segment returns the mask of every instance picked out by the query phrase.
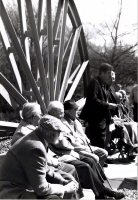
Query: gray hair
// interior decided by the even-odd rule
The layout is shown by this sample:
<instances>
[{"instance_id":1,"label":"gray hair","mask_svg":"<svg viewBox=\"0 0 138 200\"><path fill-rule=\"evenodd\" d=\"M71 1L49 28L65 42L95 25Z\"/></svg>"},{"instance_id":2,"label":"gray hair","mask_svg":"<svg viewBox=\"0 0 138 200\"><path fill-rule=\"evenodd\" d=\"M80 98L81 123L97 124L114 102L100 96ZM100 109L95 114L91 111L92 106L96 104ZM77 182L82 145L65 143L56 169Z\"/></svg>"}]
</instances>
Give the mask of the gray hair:
<instances>
[{"instance_id":1,"label":"gray hair","mask_svg":"<svg viewBox=\"0 0 138 200\"><path fill-rule=\"evenodd\" d=\"M23 107L21 115L24 120L27 120L34 116L36 114L41 110L40 105L34 102L28 103L30 102L28 102L24 104Z\"/></svg>"},{"instance_id":2,"label":"gray hair","mask_svg":"<svg viewBox=\"0 0 138 200\"><path fill-rule=\"evenodd\" d=\"M60 109L64 109L64 108L63 104L59 101L51 101L48 106L48 113L49 113L54 109L55 111L55 109L59 110Z\"/></svg>"},{"instance_id":3,"label":"gray hair","mask_svg":"<svg viewBox=\"0 0 138 200\"><path fill-rule=\"evenodd\" d=\"M63 104L59 101L51 101L48 106L48 110L47 108L48 112L48 114L49 114L58 118L62 117L59 115L63 112L64 114L64 108Z\"/></svg>"},{"instance_id":4,"label":"gray hair","mask_svg":"<svg viewBox=\"0 0 138 200\"><path fill-rule=\"evenodd\" d=\"M126 96L126 91L124 90L119 90L120 93L124 96Z\"/></svg>"}]
</instances>

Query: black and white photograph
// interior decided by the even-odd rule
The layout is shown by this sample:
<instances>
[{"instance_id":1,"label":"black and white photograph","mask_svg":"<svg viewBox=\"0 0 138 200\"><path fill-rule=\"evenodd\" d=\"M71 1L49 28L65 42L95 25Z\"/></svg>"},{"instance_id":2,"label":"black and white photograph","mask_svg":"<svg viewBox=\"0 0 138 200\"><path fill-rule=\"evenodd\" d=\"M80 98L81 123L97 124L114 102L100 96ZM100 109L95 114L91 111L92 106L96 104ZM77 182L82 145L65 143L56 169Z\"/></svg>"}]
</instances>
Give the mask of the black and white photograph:
<instances>
[{"instance_id":1,"label":"black and white photograph","mask_svg":"<svg viewBox=\"0 0 138 200\"><path fill-rule=\"evenodd\" d=\"M138 140L138 35L138 0L11 0L0 0L0 199L43 199L86 200L110 199L137 200Z\"/></svg>"}]
</instances>

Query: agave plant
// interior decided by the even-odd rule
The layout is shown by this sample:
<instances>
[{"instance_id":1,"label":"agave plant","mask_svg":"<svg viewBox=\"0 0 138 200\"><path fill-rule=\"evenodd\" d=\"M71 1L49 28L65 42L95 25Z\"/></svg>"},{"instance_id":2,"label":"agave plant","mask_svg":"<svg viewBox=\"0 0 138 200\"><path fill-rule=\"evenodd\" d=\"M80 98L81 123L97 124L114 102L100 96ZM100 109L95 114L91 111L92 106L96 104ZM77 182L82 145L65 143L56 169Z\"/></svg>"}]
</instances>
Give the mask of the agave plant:
<instances>
[{"instance_id":1,"label":"agave plant","mask_svg":"<svg viewBox=\"0 0 138 200\"><path fill-rule=\"evenodd\" d=\"M58 0L56 13L53 21L51 0L38 0L37 5L35 5L36 12L34 15L33 3L36 1L30 0L17 0L18 10L19 16L21 37L19 38L4 4L5 0L0 0L1 11L0 26L1 27L0 32L3 47L18 86L16 88L0 71L0 93L12 107L15 104L23 105L27 101L37 101L40 105L43 113L47 113L47 106L51 100L58 100L62 102L66 99L71 99L74 92L83 74L84 88L87 86L89 79L89 72L88 55L84 33L80 18L75 4L73 0ZM73 72L72 71L76 51L78 51L80 56L79 64ZM70 33L66 37L67 21L70 20ZM35 58L35 66L32 62L32 51ZM22 73L24 73L26 82L22 81ZM69 89L68 88L69 82L71 85ZM63 65L65 65L65 69L63 71ZM18 62L16 58L16 57L18 57ZM56 62L54 61L56 56ZM66 65L65 62L65 57L66 59Z\"/></svg>"}]
</instances>

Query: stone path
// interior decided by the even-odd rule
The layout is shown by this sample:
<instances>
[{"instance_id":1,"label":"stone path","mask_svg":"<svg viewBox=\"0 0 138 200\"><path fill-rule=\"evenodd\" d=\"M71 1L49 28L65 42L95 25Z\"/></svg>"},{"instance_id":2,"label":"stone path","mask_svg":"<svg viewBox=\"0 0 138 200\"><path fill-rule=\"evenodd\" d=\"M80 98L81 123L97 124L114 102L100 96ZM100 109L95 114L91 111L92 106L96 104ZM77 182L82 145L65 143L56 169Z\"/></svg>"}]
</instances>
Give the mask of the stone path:
<instances>
[{"instance_id":1,"label":"stone path","mask_svg":"<svg viewBox=\"0 0 138 200\"><path fill-rule=\"evenodd\" d=\"M108 178L110 181L110 183L113 188L113 189L117 189L124 179L124 178L135 179L136 181L137 177L137 173L138 161L138 155L135 159L135 161L130 163L121 163L113 164L109 164L107 168L104 168L105 173ZM118 157L118 153L117 155L114 155L113 159L114 158ZM107 185L107 181L105 184Z\"/></svg>"},{"instance_id":2,"label":"stone path","mask_svg":"<svg viewBox=\"0 0 138 200\"><path fill-rule=\"evenodd\" d=\"M128 178L137 180L137 176L138 160L138 155L135 159L135 162L127 163L126 163L108 164L108 167L106 168L104 168L105 173L110 182L111 185L113 189L117 190L117 189L124 179L124 178ZM84 197L80 199L83 200L94 200L95 198L94 193L90 190L84 189ZM3 157L1 153L0 158L0 163L1 163L4 156L4 154L3 153ZM115 159L118 157L118 154L114 155L113 154L112 158ZM106 180L105 182L105 186L109 187L109 186Z\"/></svg>"},{"instance_id":3,"label":"stone path","mask_svg":"<svg viewBox=\"0 0 138 200\"><path fill-rule=\"evenodd\" d=\"M117 190L120 185L124 179L124 178L128 178L137 180L138 162L138 155L135 159L135 161L130 163L119 163L119 162L115 164L108 164L108 167L103 169L111 185L114 190ZM84 197L80 200L93 200L95 199L94 194L90 191L92 190L84 190ZM118 154L116 154L112 156L111 157L114 161L115 160L118 158ZM109 186L106 180L105 182L105 186L109 187Z\"/></svg>"}]
</instances>

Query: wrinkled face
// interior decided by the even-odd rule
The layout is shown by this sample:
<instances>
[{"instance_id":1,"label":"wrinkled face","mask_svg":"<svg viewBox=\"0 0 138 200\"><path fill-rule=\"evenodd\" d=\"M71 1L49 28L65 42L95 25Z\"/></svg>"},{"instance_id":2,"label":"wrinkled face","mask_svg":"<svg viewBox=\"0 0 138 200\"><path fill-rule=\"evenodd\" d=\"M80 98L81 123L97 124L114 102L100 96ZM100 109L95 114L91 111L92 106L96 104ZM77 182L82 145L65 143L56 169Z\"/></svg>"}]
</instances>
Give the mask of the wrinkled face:
<instances>
[{"instance_id":1,"label":"wrinkled face","mask_svg":"<svg viewBox=\"0 0 138 200\"><path fill-rule=\"evenodd\" d=\"M66 110L65 113L69 116L71 120L75 120L77 114L77 110L79 109L69 109L71 110Z\"/></svg>"},{"instance_id":2,"label":"wrinkled face","mask_svg":"<svg viewBox=\"0 0 138 200\"><path fill-rule=\"evenodd\" d=\"M54 145L55 144L56 144L63 140L64 135L63 137L64 133L64 132L59 132L59 133L58 137L56 137Z\"/></svg>"},{"instance_id":3,"label":"wrinkled face","mask_svg":"<svg viewBox=\"0 0 138 200\"><path fill-rule=\"evenodd\" d=\"M56 132L55 135L55 136L52 142L54 143L52 144L57 144L59 140L60 136L60 132Z\"/></svg>"},{"instance_id":4,"label":"wrinkled face","mask_svg":"<svg viewBox=\"0 0 138 200\"><path fill-rule=\"evenodd\" d=\"M118 104L120 104L122 101L122 96L123 95L119 94L120 95L116 94L116 99Z\"/></svg>"},{"instance_id":5,"label":"wrinkled face","mask_svg":"<svg viewBox=\"0 0 138 200\"><path fill-rule=\"evenodd\" d=\"M62 140L62 133L61 135L60 131L59 131L51 130L53 131L49 131L48 135L46 137L47 142L50 144L55 144L59 143L60 140Z\"/></svg>"},{"instance_id":6,"label":"wrinkled face","mask_svg":"<svg viewBox=\"0 0 138 200\"><path fill-rule=\"evenodd\" d=\"M33 124L34 126L38 126L39 120L40 120L42 116L41 109L38 109L36 113L34 114L33 119Z\"/></svg>"},{"instance_id":7,"label":"wrinkled face","mask_svg":"<svg viewBox=\"0 0 138 200\"><path fill-rule=\"evenodd\" d=\"M64 116L64 107L62 108L58 108L52 111L52 114L53 116L58 118L59 119L63 118Z\"/></svg>"}]
</instances>

